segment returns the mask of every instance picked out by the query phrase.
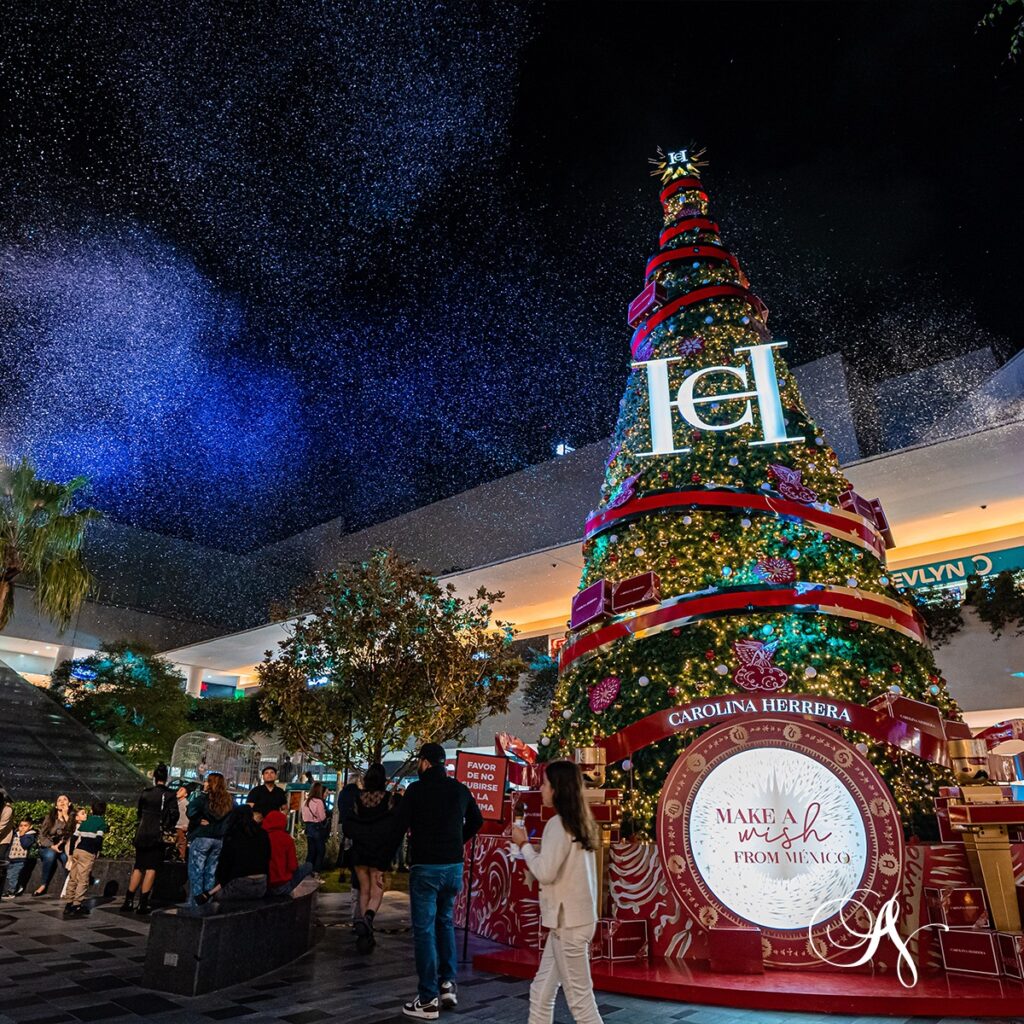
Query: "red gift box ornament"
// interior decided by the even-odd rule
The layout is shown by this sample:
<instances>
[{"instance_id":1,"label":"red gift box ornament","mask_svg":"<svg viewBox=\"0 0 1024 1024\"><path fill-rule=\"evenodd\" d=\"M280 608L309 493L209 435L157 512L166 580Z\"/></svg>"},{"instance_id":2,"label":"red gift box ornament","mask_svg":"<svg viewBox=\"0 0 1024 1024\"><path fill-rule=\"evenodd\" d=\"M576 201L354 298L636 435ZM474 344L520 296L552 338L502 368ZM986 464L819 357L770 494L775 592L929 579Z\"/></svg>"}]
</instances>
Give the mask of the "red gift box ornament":
<instances>
[{"instance_id":1,"label":"red gift box ornament","mask_svg":"<svg viewBox=\"0 0 1024 1024\"><path fill-rule=\"evenodd\" d=\"M758 691L773 692L785 686L788 680L788 673L770 663L781 641L776 639L766 643L750 639L735 641L732 646L734 651L741 662L741 666L734 672L733 679L737 686L749 691Z\"/></svg>"},{"instance_id":2,"label":"red gift box ornament","mask_svg":"<svg viewBox=\"0 0 1024 1024\"><path fill-rule=\"evenodd\" d=\"M777 557L761 558L755 565L753 570L756 576L764 582L785 584L796 581L796 568L790 560Z\"/></svg>"},{"instance_id":3,"label":"red gift box ornament","mask_svg":"<svg viewBox=\"0 0 1024 1024\"><path fill-rule=\"evenodd\" d=\"M635 327L651 313L655 311L663 305L667 299L667 294L663 287L655 281L651 281L629 305L627 313L627 320L630 327Z\"/></svg>"},{"instance_id":4,"label":"red gift box ornament","mask_svg":"<svg viewBox=\"0 0 1024 1024\"><path fill-rule=\"evenodd\" d=\"M818 494L802 483L802 471L797 470L777 464L771 464L769 468L769 474L776 480L779 493L785 498L801 502L808 503L816 501Z\"/></svg>"},{"instance_id":5,"label":"red gift box ornament","mask_svg":"<svg viewBox=\"0 0 1024 1024\"><path fill-rule=\"evenodd\" d=\"M589 688L588 695L589 706L592 712L600 713L606 710L613 704L621 689L621 682L618 677L610 676Z\"/></svg>"},{"instance_id":6,"label":"red gift box ornament","mask_svg":"<svg viewBox=\"0 0 1024 1024\"><path fill-rule=\"evenodd\" d=\"M608 580L600 580L576 594L572 601L570 623L570 628L575 630L607 616L610 612L611 602L611 588Z\"/></svg>"},{"instance_id":7,"label":"red gift box ornament","mask_svg":"<svg viewBox=\"0 0 1024 1024\"><path fill-rule=\"evenodd\" d=\"M647 572L615 583L612 588L611 604L613 613L617 614L649 604L660 602L660 578L655 572Z\"/></svg>"}]
</instances>

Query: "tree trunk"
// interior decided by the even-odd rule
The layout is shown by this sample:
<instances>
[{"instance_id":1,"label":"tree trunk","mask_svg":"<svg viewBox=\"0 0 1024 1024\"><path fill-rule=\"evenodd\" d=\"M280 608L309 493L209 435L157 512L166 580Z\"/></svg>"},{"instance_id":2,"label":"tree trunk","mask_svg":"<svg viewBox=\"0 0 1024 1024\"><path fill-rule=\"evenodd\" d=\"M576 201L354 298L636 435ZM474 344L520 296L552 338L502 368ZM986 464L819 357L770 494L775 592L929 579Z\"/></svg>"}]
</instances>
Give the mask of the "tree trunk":
<instances>
[{"instance_id":1,"label":"tree trunk","mask_svg":"<svg viewBox=\"0 0 1024 1024\"><path fill-rule=\"evenodd\" d=\"M340 821L340 799L343 775L341 766L336 766L336 789L331 818L331 832L339 835L339 843L340 839L339 823Z\"/></svg>"},{"instance_id":2,"label":"tree trunk","mask_svg":"<svg viewBox=\"0 0 1024 1024\"><path fill-rule=\"evenodd\" d=\"M8 622L12 612L10 606L13 602L13 584L7 580L6 575L0 576L0 629L4 628Z\"/></svg>"}]
</instances>

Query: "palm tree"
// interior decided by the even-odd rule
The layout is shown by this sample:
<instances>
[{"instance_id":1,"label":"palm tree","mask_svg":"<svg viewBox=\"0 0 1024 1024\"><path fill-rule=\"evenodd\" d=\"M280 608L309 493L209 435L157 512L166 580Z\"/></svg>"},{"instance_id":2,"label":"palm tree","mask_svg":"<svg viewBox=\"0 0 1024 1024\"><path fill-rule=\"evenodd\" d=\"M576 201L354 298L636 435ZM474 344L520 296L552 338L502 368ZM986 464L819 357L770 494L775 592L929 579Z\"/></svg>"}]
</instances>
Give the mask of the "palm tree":
<instances>
[{"instance_id":1,"label":"palm tree","mask_svg":"<svg viewBox=\"0 0 1024 1024\"><path fill-rule=\"evenodd\" d=\"M16 463L0 459L0 631L9 623L14 610L14 580L23 576L35 586L34 602L41 612L65 628L93 587L93 580L83 561L82 548L88 524L102 515L94 508L77 509L73 507L75 496L89 483L85 477L77 477L64 484L39 478L27 457Z\"/></svg>"}]
</instances>

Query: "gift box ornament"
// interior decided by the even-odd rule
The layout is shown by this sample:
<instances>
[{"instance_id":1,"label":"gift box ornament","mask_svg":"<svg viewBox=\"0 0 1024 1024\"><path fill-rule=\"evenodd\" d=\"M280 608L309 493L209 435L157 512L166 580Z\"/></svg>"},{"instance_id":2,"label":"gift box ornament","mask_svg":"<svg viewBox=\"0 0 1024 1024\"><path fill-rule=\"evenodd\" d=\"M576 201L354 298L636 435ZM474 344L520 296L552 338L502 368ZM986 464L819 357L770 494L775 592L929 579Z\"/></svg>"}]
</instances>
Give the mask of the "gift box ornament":
<instances>
[{"instance_id":1,"label":"gift box ornament","mask_svg":"<svg viewBox=\"0 0 1024 1024\"><path fill-rule=\"evenodd\" d=\"M613 614L617 614L650 604L660 602L660 579L655 572L647 572L615 583L612 588L611 607Z\"/></svg>"},{"instance_id":2,"label":"gift box ornament","mask_svg":"<svg viewBox=\"0 0 1024 1024\"><path fill-rule=\"evenodd\" d=\"M667 294L663 287L652 280L628 306L627 315L627 321L630 327L635 327L650 314L662 306L667 299Z\"/></svg>"},{"instance_id":3,"label":"gift box ornament","mask_svg":"<svg viewBox=\"0 0 1024 1024\"><path fill-rule=\"evenodd\" d=\"M742 974L760 974L764 972L761 929L746 927L711 927L708 932L709 960L710 971L719 973Z\"/></svg>"},{"instance_id":4,"label":"gift box ornament","mask_svg":"<svg viewBox=\"0 0 1024 1024\"><path fill-rule=\"evenodd\" d=\"M951 928L963 928L986 929L990 927L983 889L979 887L959 887L955 888L925 888L925 894L930 923L945 925Z\"/></svg>"},{"instance_id":5,"label":"gift box ornament","mask_svg":"<svg viewBox=\"0 0 1024 1024\"><path fill-rule=\"evenodd\" d=\"M647 959L648 953L647 922L642 920L632 921L625 921L612 918L603 918L598 921L597 929L601 932L601 939L603 950L603 958L612 961L621 961Z\"/></svg>"},{"instance_id":6,"label":"gift box ornament","mask_svg":"<svg viewBox=\"0 0 1024 1024\"><path fill-rule=\"evenodd\" d=\"M967 928L939 932L939 941L944 969L948 972L998 976L1003 970L996 932Z\"/></svg>"},{"instance_id":7,"label":"gift box ornament","mask_svg":"<svg viewBox=\"0 0 1024 1024\"><path fill-rule=\"evenodd\" d=\"M591 623L607 617L611 611L611 588L608 580L600 580L576 594L572 601L570 623L571 629L579 629Z\"/></svg>"},{"instance_id":8,"label":"gift box ornament","mask_svg":"<svg viewBox=\"0 0 1024 1024\"><path fill-rule=\"evenodd\" d=\"M1019 933L1013 933L999 932L997 936L997 943L1003 972L1006 976L1020 980L1024 980L1024 936Z\"/></svg>"}]
</instances>

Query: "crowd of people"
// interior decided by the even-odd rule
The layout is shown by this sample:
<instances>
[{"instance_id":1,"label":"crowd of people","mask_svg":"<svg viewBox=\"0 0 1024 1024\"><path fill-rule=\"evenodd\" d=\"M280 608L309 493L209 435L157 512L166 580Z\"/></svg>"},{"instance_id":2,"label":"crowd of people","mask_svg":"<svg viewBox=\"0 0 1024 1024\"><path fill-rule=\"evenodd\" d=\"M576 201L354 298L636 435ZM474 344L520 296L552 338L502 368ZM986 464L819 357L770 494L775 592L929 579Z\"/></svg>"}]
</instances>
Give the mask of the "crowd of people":
<instances>
[{"instance_id":1,"label":"crowd of people","mask_svg":"<svg viewBox=\"0 0 1024 1024\"><path fill-rule=\"evenodd\" d=\"M375 763L345 786L337 798L345 849L342 870L351 872L355 937L358 950L367 954L375 945L374 924L384 896L386 872L409 861L409 891L418 991L403 1007L404 1016L432 1021L458 1003L454 907L463 883L464 846L481 828L483 819L469 788L448 775L444 748L429 742L419 750L416 780L404 791L390 789L384 767ZM161 764L139 799L134 840L135 858L122 911L147 915L159 866L171 855L187 863L188 897L185 912L197 913L272 896L286 896L323 870L330 820L324 785L312 779L299 815L306 838L306 861L300 865L288 824L288 797L273 765L263 768L261 783L237 806L220 772L209 771L200 785L168 789L168 769ZM530 994L529 1024L552 1024L557 989L563 988L576 1024L601 1024L589 968L589 945L597 923L596 826L586 801L580 768L569 761L548 764L540 796L554 811L536 848L523 828L513 825L510 838L539 886L542 923L550 931ZM88 809L75 807L61 795L39 825L28 819L14 823L11 803L0 790L0 888L6 899L27 893L37 862L43 866L35 897L46 894L59 862L68 868L66 916L86 915L91 870L103 844L105 803L96 802Z\"/></svg>"},{"instance_id":2,"label":"crowd of people","mask_svg":"<svg viewBox=\"0 0 1024 1024\"><path fill-rule=\"evenodd\" d=\"M58 796L53 806L38 825L29 816L14 820L13 803L5 792L0 791L0 895L5 899L17 898L28 892L37 864L42 864L40 884L31 894L38 897L46 894L59 863L67 869L65 916L85 916L90 912L85 900L90 884L92 867L101 850L106 826L104 801L93 801L89 807L76 808L65 795Z\"/></svg>"}]
</instances>

